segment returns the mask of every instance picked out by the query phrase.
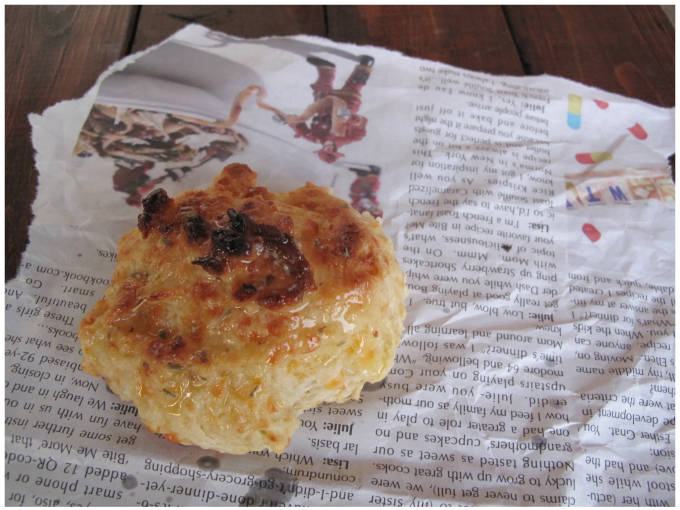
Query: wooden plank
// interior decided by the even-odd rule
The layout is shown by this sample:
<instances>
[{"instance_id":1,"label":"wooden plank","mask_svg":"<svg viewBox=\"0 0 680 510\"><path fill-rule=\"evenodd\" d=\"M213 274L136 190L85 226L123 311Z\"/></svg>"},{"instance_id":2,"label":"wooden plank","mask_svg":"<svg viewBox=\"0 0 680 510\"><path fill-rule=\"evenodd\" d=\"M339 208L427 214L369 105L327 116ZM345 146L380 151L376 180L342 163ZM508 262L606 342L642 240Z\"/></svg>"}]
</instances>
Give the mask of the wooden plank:
<instances>
[{"instance_id":1,"label":"wooden plank","mask_svg":"<svg viewBox=\"0 0 680 510\"><path fill-rule=\"evenodd\" d=\"M212 29L240 37L251 38L278 35L291 35L300 34L325 35L324 11L322 6L283 6L263 5L241 6L159 6L147 5L142 7L132 51L138 51L160 42L189 23L197 23Z\"/></svg>"},{"instance_id":2,"label":"wooden plank","mask_svg":"<svg viewBox=\"0 0 680 510\"><path fill-rule=\"evenodd\" d=\"M674 106L674 30L667 18L659 7L645 6L509 6L504 9L528 75L546 73L569 78L580 82L663 106Z\"/></svg>"},{"instance_id":3,"label":"wooden plank","mask_svg":"<svg viewBox=\"0 0 680 510\"><path fill-rule=\"evenodd\" d=\"M14 277L27 242L28 226L32 218L31 204L35 198L37 175L34 165L28 113L42 111L53 103L66 99L80 97L93 85L98 75L112 63L124 55L127 49L137 8L126 6L6 6L5 11L5 54L6 60L5 95L6 104L5 131L6 135L5 162L5 281Z\"/></svg>"},{"instance_id":4,"label":"wooden plank","mask_svg":"<svg viewBox=\"0 0 680 510\"><path fill-rule=\"evenodd\" d=\"M482 71L500 74L520 75L524 73L501 8L497 6L328 6L328 36L333 40L375 45L399 51L410 56L435 60L471 70Z\"/></svg>"}]
</instances>

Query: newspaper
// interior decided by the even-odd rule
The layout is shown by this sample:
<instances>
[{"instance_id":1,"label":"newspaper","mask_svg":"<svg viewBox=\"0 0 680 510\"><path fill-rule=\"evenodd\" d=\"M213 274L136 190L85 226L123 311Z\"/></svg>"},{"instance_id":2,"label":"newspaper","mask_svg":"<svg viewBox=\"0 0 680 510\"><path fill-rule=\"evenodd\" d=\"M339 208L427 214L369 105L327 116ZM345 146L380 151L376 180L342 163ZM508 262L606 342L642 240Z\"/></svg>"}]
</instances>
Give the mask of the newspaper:
<instances>
[{"instance_id":1,"label":"newspaper","mask_svg":"<svg viewBox=\"0 0 680 510\"><path fill-rule=\"evenodd\" d=\"M675 505L674 228L674 112L556 77L510 77L481 74L372 47L361 47L305 36L243 40L191 24L158 46L115 63L83 98L58 104L30 118L40 178L29 242L17 278L5 286L5 504L10 505L345 505L387 506L481 505ZM309 181L328 186L357 209L382 218L408 282L406 330L389 375L379 383L367 384L359 401L307 410L285 454L260 451L238 457L174 444L144 429L133 406L109 392L103 380L82 373L77 329L82 316L104 293L116 263L116 240L135 225L141 197L159 185L171 193L208 185L225 164L238 161L251 166L270 190L288 190Z\"/></svg>"}]
</instances>

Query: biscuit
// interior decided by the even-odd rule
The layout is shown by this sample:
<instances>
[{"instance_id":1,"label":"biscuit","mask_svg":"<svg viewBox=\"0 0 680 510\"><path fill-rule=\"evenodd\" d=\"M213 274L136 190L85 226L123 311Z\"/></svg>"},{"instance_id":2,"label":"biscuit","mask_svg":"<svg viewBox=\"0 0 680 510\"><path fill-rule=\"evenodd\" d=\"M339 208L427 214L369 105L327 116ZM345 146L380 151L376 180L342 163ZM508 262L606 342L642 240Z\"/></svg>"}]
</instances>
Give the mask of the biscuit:
<instances>
[{"instance_id":1,"label":"biscuit","mask_svg":"<svg viewBox=\"0 0 680 510\"><path fill-rule=\"evenodd\" d=\"M299 414L324 402L341 402L359 398L363 384L383 379L391 369L403 329L405 278L397 263L391 241L383 234L380 220L356 211L325 189L309 183L291 192L275 193L257 185L257 174L243 164L230 164L206 190L187 191L171 199L161 188L145 197L137 227L121 237L113 280L105 295L83 319L79 331L85 373L103 377L113 392L136 405L145 427L175 442L237 455L266 448L283 453L299 423Z\"/></svg>"}]
</instances>

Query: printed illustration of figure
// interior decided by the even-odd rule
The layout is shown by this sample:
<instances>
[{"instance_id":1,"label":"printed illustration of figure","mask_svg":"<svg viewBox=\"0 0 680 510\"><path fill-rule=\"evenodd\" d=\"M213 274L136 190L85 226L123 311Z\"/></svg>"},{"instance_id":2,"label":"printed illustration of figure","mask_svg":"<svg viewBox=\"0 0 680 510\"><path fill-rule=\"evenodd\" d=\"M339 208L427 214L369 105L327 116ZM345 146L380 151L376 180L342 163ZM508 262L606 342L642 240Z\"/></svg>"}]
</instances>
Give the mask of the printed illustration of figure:
<instances>
[{"instance_id":1,"label":"printed illustration of figure","mask_svg":"<svg viewBox=\"0 0 680 510\"><path fill-rule=\"evenodd\" d=\"M242 152L248 145L247 138L231 128L236 122L248 97L257 91L259 87L250 87L238 94L233 104L230 117L217 123L177 114L95 104L92 109L82 129L74 151L80 157L98 156L113 159L116 169L113 176L113 189L127 194L126 201L129 205L138 206L143 195L165 179L178 180L187 173L213 159L223 162L233 154ZM149 173L155 169L158 175L153 176Z\"/></svg>"},{"instance_id":2,"label":"printed illustration of figure","mask_svg":"<svg viewBox=\"0 0 680 510\"><path fill-rule=\"evenodd\" d=\"M289 52L304 58L317 69L317 81L311 85L315 101L300 115L287 115L261 102L264 96L258 94L258 106L274 111L276 119L290 125L295 132L296 138L303 138L322 145L321 149L315 153L325 162L332 163L344 155L338 151L338 147L360 140L365 136L367 119L357 114L361 103L361 90L370 76L374 62L373 57L366 55L358 55L331 45L326 45L282 37L274 37L256 40L244 40L207 29L205 35L208 44L195 44L199 47L222 48L232 45L259 45ZM334 63L312 55L324 53L356 63L355 68L341 89L333 89L336 67Z\"/></svg>"},{"instance_id":3,"label":"printed illustration of figure","mask_svg":"<svg viewBox=\"0 0 680 510\"><path fill-rule=\"evenodd\" d=\"M131 205L140 205L142 196L152 189L156 185L163 181L163 178L158 178L152 179L147 173L155 164L150 161L136 165L127 165L120 161L114 161L116 168L113 177L113 189L127 194L126 202Z\"/></svg>"},{"instance_id":4,"label":"printed illustration of figure","mask_svg":"<svg viewBox=\"0 0 680 510\"><path fill-rule=\"evenodd\" d=\"M369 165L364 168L357 168L354 164L348 169L358 175L351 185L349 194L353 207L360 212L368 212L375 217L382 217L383 213L377 198L377 192L380 186L380 181L379 176L381 171L380 167L373 165Z\"/></svg>"},{"instance_id":5,"label":"printed illustration of figure","mask_svg":"<svg viewBox=\"0 0 680 510\"><path fill-rule=\"evenodd\" d=\"M374 61L371 56L363 55L341 89L333 89L336 72L335 63L310 55L306 60L317 68L317 80L311 85L314 101L301 115L284 115L284 120L294 129L296 137L302 137L312 142L322 144L322 148L314 152L325 162L332 163L344 155L337 150L346 144L362 140L366 134L367 117L357 115L361 105L361 90L369 78ZM310 125L306 123L311 119Z\"/></svg>"}]
</instances>

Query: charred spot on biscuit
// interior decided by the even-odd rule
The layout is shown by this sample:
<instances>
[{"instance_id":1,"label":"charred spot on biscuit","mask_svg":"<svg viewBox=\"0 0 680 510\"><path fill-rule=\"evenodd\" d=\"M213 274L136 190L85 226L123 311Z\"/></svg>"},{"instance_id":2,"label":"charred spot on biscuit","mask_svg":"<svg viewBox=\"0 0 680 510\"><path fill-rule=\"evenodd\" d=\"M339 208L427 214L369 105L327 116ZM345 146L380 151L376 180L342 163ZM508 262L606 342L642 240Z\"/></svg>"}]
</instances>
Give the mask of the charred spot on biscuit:
<instances>
[{"instance_id":1,"label":"charred spot on biscuit","mask_svg":"<svg viewBox=\"0 0 680 510\"><path fill-rule=\"evenodd\" d=\"M142 204L144 212L152 215L162 211L168 204L169 198L166 191L162 188L158 188L150 193L142 200Z\"/></svg>"},{"instance_id":2,"label":"charred spot on biscuit","mask_svg":"<svg viewBox=\"0 0 680 510\"><path fill-rule=\"evenodd\" d=\"M236 289L234 293L234 297L239 301L243 301L251 297L257 293L257 287L250 283L244 283Z\"/></svg>"},{"instance_id":3,"label":"charred spot on biscuit","mask_svg":"<svg viewBox=\"0 0 680 510\"><path fill-rule=\"evenodd\" d=\"M229 255L240 255L247 254L250 250L250 245L243 234L234 231L230 229L220 229L212 231L211 235L213 250L220 251Z\"/></svg>"},{"instance_id":4,"label":"charred spot on biscuit","mask_svg":"<svg viewBox=\"0 0 680 510\"><path fill-rule=\"evenodd\" d=\"M230 219L230 225L231 229L238 233L246 233L246 218L241 214L232 208L227 211L228 216Z\"/></svg>"},{"instance_id":5,"label":"charred spot on biscuit","mask_svg":"<svg viewBox=\"0 0 680 510\"><path fill-rule=\"evenodd\" d=\"M255 234L262 237L263 241L268 244L272 246L276 244L287 244L291 239L290 235L283 232L275 226L271 225L261 224L257 224L254 230Z\"/></svg>"},{"instance_id":6,"label":"charred spot on biscuit","mask_svg":"<svg viewBox=\"0 0 680 510\"><path fill-rule=\"evenodd\" d=\"M212 255L207 256L201 257L195 259L190 263L203 267L207 271L211 273L219 275L223 273L227 262L223 259Z\"/></svg>"},{"instance_id":7,"label":"charred spot on biscuit","mask_svg":"<svg viewBox=\"0 0 680 510\"><path fill-rule=\"evenodd\" d=\"M241 302L256 296L257 303L266 308L274 309L298 301L305 291L314 287L314 281L309 263L290 234L273 225L259 223L255 221L245 212L247 202L239 213L233 208L228 209L226 215L229 219L226 227L210 231L211 249L208 255L196 259L191 262L214 274L222 274L228 267L228 256L250 255L252 245L264 245L264 254L257 250L257 255L263 256L258 264L252 266L255 270L255 280L239 284L233 292L233 296Z\"/></svg>"},{"instance_id":8,"label":"charred spot on biscuit","mask_svg":"<svg viewBox=\"0 0 680 510\"><path fill-rule=\"evenodd\" d=\"M158 225L158 231L162 233L163 234L170 234L177 225L176 223L172 222L170 223L162 224Z\"/></svg>"},{"instance_id":9,"label":"charred spot on biscuit","mask_svg":"<svg viewBox=\"0 0 680 510\"><path fill-rule=\"evenodd\" d=\"M208 229L208 225L200 215L188 217L185 222L184 227L189 242L194 242L199 241L208 237L209 235Z\"/></svg>"},{"instance_id":10,"label":"charred spot on biscuit","mask_svg":"<svg viewBox=\"0 0 680 510\"><path fill-rule=\"evenodd\" d=\"M146 238L151 229L156 226L164 233L168 233L172 227L169 225L156 225L158 217L168 206L171 200L164 189L158 188L146 196L142 201L143 212L138 217L138 227L142 234L143 238Z\"/></svg>"},{"instance_id":11,"label":"charred spot on biscuit","mask_svg":"<svg viewBox=\"0 0 680 510\"><path fill-rule=\"evenodd\" d=\"M143 237L146 237L152 225L152 217L150 213L142 212L138 217L138 228L142 233Z\"/></svg>"},{"instance_id":12,"label":"charred spot on biscuit","mask_svg":"<svg viewBox=\"0 0 680 510\"><path fill-rule=\"evenodd\" d=\"M242 289L245 295L250 295L254 294L257 290L257 289L254 285L246 283L247 284L243 284Z\"/></svg>"}]
</instances>

